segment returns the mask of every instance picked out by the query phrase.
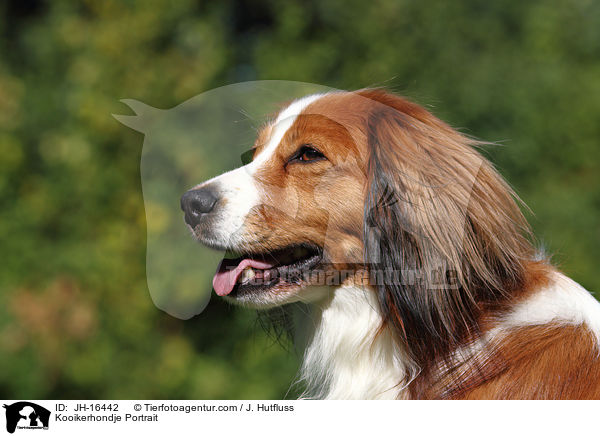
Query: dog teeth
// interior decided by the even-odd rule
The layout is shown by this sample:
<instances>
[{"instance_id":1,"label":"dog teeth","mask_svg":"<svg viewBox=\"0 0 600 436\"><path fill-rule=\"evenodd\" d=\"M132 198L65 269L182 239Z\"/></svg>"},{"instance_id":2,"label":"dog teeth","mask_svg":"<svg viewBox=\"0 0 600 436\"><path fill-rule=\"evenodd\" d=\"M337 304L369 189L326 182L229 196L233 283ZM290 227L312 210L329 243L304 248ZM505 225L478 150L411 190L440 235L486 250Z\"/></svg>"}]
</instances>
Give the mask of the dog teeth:
<instances>
[{"instance_id":1,"label":"dog teeth","mask_svg":"<svg viewBox=\"0 0 600 436\"><path fill-rule=\"evenodd\" d=\"M248 282L253 279L254 279L255 275L255 271L250 267L247 267L243 272L240 279L242 283Z\"/></svg>"}]
</instances>

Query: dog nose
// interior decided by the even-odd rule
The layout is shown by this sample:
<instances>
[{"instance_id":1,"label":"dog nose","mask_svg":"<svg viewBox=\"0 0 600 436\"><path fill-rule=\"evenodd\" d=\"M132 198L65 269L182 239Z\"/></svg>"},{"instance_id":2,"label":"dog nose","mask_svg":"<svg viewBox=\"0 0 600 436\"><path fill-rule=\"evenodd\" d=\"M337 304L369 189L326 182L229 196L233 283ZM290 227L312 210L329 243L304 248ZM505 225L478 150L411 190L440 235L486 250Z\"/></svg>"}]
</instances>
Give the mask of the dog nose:
<instances>
[{"instance_id":1,"label":"dog nose","mask_svg":"<svg viewBox=\"0 0 600 436\"><path fill-rule=\"evenodd\" d=\"M185 213L185 222L194 228L200 221L203 215L210 213L213 209L218 199L214 193L210 188L206 187L204 188L190 190L183 194L180 202L181 208Z\"/></svg>"}]
</instances>

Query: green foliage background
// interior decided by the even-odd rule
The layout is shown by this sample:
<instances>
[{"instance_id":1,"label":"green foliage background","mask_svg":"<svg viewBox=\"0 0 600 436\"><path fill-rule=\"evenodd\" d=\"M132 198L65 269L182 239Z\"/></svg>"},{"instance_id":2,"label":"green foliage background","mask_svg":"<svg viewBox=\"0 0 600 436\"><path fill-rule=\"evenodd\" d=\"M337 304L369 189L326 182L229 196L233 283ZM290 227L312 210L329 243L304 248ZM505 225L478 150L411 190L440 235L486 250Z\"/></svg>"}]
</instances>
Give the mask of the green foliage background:
<instances>
[{"instance_id":1,"label":"green foliage background","mask_svg":"<svg viewBox=\"0 0 600 436\"><path fill-rule=\"evenodd\" d=\"M245 1L140 0L118 1L11 0L0 3L0 398L283 398L297 369L297 356L272 343L255 323L255 314L213 301L201 315L187 322L174 319L156 309L149 298L145 276L145 221L138 168L143 136L120 125L109 114L124 112L120 98L134 98L165 109L214 87L245 80L276 79L304 81L348 89L384 84L429 107L435 114L472 135L504 144L488 151L493 161L535 213L530 219L540 239L566 272L590 290L600 290L597 262L600 256L600 2L592 0L494 1L399 0Z\"/></svg>"}]
</instances>

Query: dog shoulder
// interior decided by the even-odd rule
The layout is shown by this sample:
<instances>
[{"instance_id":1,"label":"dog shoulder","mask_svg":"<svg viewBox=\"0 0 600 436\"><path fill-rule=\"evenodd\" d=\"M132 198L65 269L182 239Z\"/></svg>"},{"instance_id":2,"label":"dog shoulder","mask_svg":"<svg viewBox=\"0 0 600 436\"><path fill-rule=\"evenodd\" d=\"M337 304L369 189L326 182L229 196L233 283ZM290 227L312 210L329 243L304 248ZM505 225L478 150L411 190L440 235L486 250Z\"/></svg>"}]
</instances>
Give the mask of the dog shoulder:
<instances>
[{"instance_id":1,"label":"dog shoulder","mask_svg":"<svg viewBox=\"0 0 600 436\"><path fill-rule=\"evenodd\" d=\"M483 359L474 359L477 363L464 373L468 375L460 384L464 389L450 396L454 398L469 399L600 399L600 304L590 293L577 283L558 271L551 271L543 285L531 290L506 313L488 334L489 348L494 350Z\"/></svg>"}]
</instances>

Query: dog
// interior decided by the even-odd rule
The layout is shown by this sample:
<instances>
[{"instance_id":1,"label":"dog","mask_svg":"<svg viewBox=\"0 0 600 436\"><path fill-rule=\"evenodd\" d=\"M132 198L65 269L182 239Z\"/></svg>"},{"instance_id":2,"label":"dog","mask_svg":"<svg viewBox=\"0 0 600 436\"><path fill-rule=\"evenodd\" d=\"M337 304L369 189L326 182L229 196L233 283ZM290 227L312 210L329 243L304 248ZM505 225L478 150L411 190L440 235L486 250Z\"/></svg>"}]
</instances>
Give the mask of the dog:
<instances>
[{"instance_id":1,"label":"dog","mask_svg":"<svg viewBox=\"0 0 600 436\"><path fill-rule=\"evenodd\" d=\"M307 387L301 398L332 399L600 399L600 305L588 291L556 269L537 247L516 194L478 150L485 144L459 132L418 105L383 89L365 89L353 92L340 91L307 96L287 104L260 131L246 165L198 185L181 196L186 223L199 242L227 253L212 280L216 294L233 303L262 310L285 305L310 307L309 319L301 327L307 340L299 377Z\"/></svg>"}]
</instances>

